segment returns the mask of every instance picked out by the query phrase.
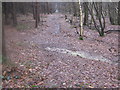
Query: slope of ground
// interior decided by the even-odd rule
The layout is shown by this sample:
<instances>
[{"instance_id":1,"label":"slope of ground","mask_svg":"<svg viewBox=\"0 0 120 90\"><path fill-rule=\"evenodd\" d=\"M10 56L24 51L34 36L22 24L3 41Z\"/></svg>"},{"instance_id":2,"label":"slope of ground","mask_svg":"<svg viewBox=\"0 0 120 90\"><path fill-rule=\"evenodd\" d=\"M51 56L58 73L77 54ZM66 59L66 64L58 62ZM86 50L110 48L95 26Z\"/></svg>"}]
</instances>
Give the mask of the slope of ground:
<instances>
[{"instance_id":1,"label":"slope of ground","mask_svg":"<svg viewBox=\"0 0 120 90\"><path fill-rule=\"evenodd\" d=\"M79 40L77 35L75 29L71 27L71 25L64 20L64 15L60 14L51 14L44 18L45 21L42 26L39 26L39 28L35 29L21 31L17 31L15 28L8 26L5 27L6 37L7 54L12 61L15 62L18 68L17 72L13 72L10 73L12 74L6 75L6 77L11 76L12 78L7 80L3 80L3 87L36 87L88 87L92 87L101 88L105 87L110 88L114 87L114 88L119 86L118 83L117 77L118 71L118 65L117 67L118 59L118 34L116 33L112 33L108 34L104 37L99 37L99 36L96 31L92 30L89 30L86 26L84 29L84 33L85 35L84 40ZM70 50L72 52L81 51L90 55L94 56L98 55L98 61L95 60L86 55L84 58L82 56L69 54L62 49ZM110 62L106 62L99 60L99 55L100 55L107 59ZM14 76L15 74L16 73L19 78L13 78L13 74ZM59 48L55 50L53 50L49 48ZM48 48L50 49L45 49Z\"/></svg>"}]
</instances>

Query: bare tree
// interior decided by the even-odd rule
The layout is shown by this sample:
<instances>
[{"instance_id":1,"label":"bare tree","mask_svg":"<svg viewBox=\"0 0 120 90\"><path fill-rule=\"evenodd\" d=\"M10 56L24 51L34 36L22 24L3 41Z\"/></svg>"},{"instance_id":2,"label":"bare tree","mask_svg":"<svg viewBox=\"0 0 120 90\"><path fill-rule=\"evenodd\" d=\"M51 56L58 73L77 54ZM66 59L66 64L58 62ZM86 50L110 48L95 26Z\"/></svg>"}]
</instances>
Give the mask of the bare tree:
<instances>
[{"instance_id":1,"label":"bare tree","mask_svg":"<svg viewBox=\"0 0 120 90\"><path fill-rule=\"evenodd\" d=\"M105 22L105 20L102 9L102 2L96 3L97 2L93 2L92 4L94 7L94 9L96 13L98 16L97 15L98 19L98 24L97 21L95 19L94 12L93 12L88 8L90 7L87 7L92 18L94 25L100 36L104 36Z\"/></svg>"},{"instance_id":2,"label":"bare tree","mask_svg":"<svg viewBox=\"0 0 120 90\"><path fill-rule=\"evenodd\" d=\"M97 26L96 27L97 31L98 30L100 36L104 36L105 23L105 19L103 13L102 6L102 2L97 3L99 4L95 3L93 3L94 5L95 10L98 16L97 16L99 21L99 25ZM103 21L103 22L102 23L102 21Z\"/></svg>"}]
</instances>

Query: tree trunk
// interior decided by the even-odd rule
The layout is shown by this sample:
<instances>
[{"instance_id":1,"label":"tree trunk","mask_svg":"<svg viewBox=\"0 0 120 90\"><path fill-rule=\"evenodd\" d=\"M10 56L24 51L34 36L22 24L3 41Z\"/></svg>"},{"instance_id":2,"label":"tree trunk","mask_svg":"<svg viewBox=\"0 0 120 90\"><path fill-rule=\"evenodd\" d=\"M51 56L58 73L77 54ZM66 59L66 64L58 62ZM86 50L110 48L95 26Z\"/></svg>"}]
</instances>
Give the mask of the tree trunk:
<instances>
[{"instance_id":1,"label":"tree trunk","mask_svg":"<svg viewBox=\"0 0 120 90\"><path fill-rule=\"evenodd\" d=\"M38 14L37 9L37 1L35 4L35 16L36 22L35 26L37 29L38 25L38 19L37 12Z\"/></svg>"},{"instance_id":2,"label":"tree trunk","mask_svg":"<svg viewBox=\"0 0 120 90\"><path fill-rule=\"evenodd\" d=\"M87 25L88 19L88 12L87 5L88 7L88 2L85 2L83 3L84 7L84 20L83 25Z\"/></svg>"},{"instance_id":3,"label":"tree trunk","mask_svg":"<svg viewBox=\"0 0 120 90\"><path fill-rule=\"evenodd\" d=\"M71 3L73 4L73 14L74 12L73 16L77 16L77 13L76 2Z\"/></svg>"},{"instance_id":4,"label":"tree trunk","mask_svg":"<svg viewBox=\"0 0 120 90\"><path fill-rule=\"evenodd\" d=\"M117 20L118 18L116 16L118 12L117 11L117 6L116 8L117 4L118 3L112 2L111 1L108 5L108 10L110 23L113 25L117 25L118 24Z\"/></svg>"},{"instance_id":5,"label":"tree trunk","mask_svg":"<svg viewBox=\"0 0 120 90\"><path fill-rule=\"evenodd\" d=\"M38 23L40 22L40 10L39 3L37 3L37 11Z\"/></svg>"},{"instance_id":6,"label":"tree trunk","mask_svg":"<svg viewBox=\"0 0 120 90\"><path fill-rule=\"evenodd\" d=\"M5 40L5 36L4 25L2 21L2 64L5 64L7 60L6 49ZM3 15L2 16L3 18Z\"/></svg>"},{"instance_id":7,"label":"tree trunk","mask_svg":"<svg viewBox=\"0 0 120 90\"><path fill-rule=\"evenodd\" d=\"M16 14L15 3L13 1L12 6L12 11L11 9L12 13L13 25L16 26L17 24L17 19Z\"/></svg>"},{"instance_id":8,"label":"tree trunk","mask_svg":"<svg viewBox=\"0 0 120 90\"><path fill-rule=\"evenodd\" d=\"M7 3L4 3L4 7L5 19L5 24L9 24L8 21L8 16L9 16L8 12Z\"/></svg>"},{"instance_id":9,"label":"tree trunk","mask_svg":"<svg viewBox=\"0 0 120 90\"><path fill-rule=\"evenodd\" d=\"M112 16L111 17L110 5L108 3L108 11L109 19L111 24L114 25L114 22Z\"/></svg>"},{"instance_id":10,"label":"tree trunk","mask_svg":"<svg viewBox=\"0 0 120 90\"><path fill-rule=\"evenodd\" d=\"M98 2L100 3L93 3L95 10L98 15L99 25L98 24L96 28L99 32L99 35L102 36L104 36L105 22L105 20L102 9L102 2ZM98 4L98 5L97 6L97 4Z\"/></svg>"},{"instance_id":11,"label":"tree trunk","mask_svg":"<svg viewBox=\"0 0 120 90\"><path fill-rule=\"evenodd\" d=\"M35 19L35 12L34 3L32 3L33 13L33 19Z\"/></svg>"},{"instance_id":12,"label":"tree trunk","mask_svg":"<svg viewBox=\"0 0 120 90\"><path fill-rule=\"evenodd\" d=\"M36 20L35 24L35 28L39 27L38 26L39 21L40 21L39 13L38 9L39 10L38 2L36 2L35 5L35 20Z\"/></svg>"},{"instance_id":13,"label":"tree trunk","mask_svg":"<svg viewBox=\"0 0 120 90\"><path fill-rule=\"evenodd\" d=\"M120 25L120 0L118 3L118 25Z\"/></svg>"},{"instance_id":14,"label":"tree trunk","mask_svg":"<svg viewBox=\"0 0 120 90\"><path fill-rule=\"evenodd\" d=\"M80 0L79 0L79 4L80 14L80 21L79 25L80 29L80 35L79 39L82 40L83 40L83 20L82 15L83 17L82 10Z\"/></svg>"},{"instance_id":15,"label":"tree trunk","mask_svg":"<svg viewBox=\"0 0 120 90\"><path fill-rule=\"evenodd\" d=\"M26 8L27 4L23 2L21 4L22 10L22 14L25 15L26 13Z\"/></svg>"},{"instance_id":16,"label":"tree trunk","mask_svg":"<svg viewBox=\"0 0 120 90\"><path fill-rule=\"evenodd\" d=\"M46 2L47 6L47 14L49 14L50 13L49 4L50 3Z\"/></svg>"},{"instance_id":17,"label":"tree trunk","mask_svg":"<svg viewBox=\"0 0 120 90\"><path fill-rule=\"evenodd\" d=\"M102 11L102 3L99 4L99 6L100 10L98 12L98 4L97 7L95 2L92 3L92 4L94 7L95 11L98 15L98 22L99 20L98 24L95 19L94 14L89 8L90 7L87 7L90 14L92 18L94 25L100 36L104 36L105 23L105 19Z\"/></svg>"}]
</instances>

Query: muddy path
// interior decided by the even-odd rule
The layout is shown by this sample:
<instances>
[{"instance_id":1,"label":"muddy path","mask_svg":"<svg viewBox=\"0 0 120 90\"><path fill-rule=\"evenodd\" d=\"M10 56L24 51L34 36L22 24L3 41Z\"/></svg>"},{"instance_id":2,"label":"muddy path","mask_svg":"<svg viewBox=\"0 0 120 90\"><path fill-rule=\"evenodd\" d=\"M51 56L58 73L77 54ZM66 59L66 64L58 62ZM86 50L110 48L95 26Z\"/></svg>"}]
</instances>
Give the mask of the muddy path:
<instances>
[{"instance_id":1,"label":"muddy path","mask_svg":"<svg viewBox=\"0 0 120 90\"><path fill-rule=\"evenodd\" d=\"M39 86L44 87L95 87L100 88L107 87L111 88L112 87L118 87L117 72L118 74L117 61L118 60L117 53L117 45L116 43L118 38L117 34L112 34L105 37L99 37L96 33L96 31L91 31L86 29L85 27L85 32L86 38L85 36L84 40L79 40L75 30L75 29L70 27L72 26L64 20L64 15L60 14L50 14L43 20L47 20L43 24L43 25L36 29L31 31L22 32L18 32L14 31L17 35L12 36L12 32L10 35L11 30L10 30L6 32L10 34L7 37L9 38L7 42L8 42L8 52L12 52L9 55L11 59L17 63L19 63L20 67L30 70L31 72L35 74L36 75L31 75L32 79L28 80L26 78L25 82L21 82L21 85L22 84L26 83L29 87L29 82L35 83L34 84L34 85L38 85L38 83L42 80L38 76L42 77L46 77L45 78ZM109 43L107 39L111 39ZM29 64L30 68L26 68ZM15 84L14 87L17 87L17 84ZM12 41L12 43L10 43L10 38ZM7 85L9 86L12 84L10 83ZM112 52L109 51L111 48ZM38 80L34 79L33 78L38 78L36 79ZM36 81L36 83L33 82ZM113 39L110 38L112 37ZM19 54L14 54L17 53Z\"/></svg>"}]
</instances>

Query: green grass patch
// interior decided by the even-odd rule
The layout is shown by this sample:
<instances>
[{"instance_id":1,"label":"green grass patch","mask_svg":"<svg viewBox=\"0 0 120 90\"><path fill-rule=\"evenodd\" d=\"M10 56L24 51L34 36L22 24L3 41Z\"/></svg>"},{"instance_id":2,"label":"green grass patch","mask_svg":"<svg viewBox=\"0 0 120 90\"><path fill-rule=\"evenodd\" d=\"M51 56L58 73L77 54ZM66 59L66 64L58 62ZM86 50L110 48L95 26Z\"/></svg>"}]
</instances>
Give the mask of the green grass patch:
<instances>
[{"instance_id":1,"label":"green grass patch","mask_svg":"<svg viewBox=\"0 0 120 90\"><path fill-rule=\"evenodd\" d=\"M0 65L2 62L2 55L0 55Z\"/></svg>"},{"instance_id":2,"label":"green grass patch","mask_svg":"<svg viewBox=\"0 0 120 90\"><path fill-rule=\"evenodd\" d=\"M76 84L74 85L80 88L86 88L88 86L84 84Z\"/></svg>"},{"instance_id":3,"label":"green grass patch","mask_svg":"<svg viewBox=\"0 0 120 90\"><path fill-rule=\"evenodd\" d=\"M83 37L79 37L79 40L83 40Z\"/></svg>"},{"instance_id":4,"label":"green grass patch","mask_svg":"<svg viewBox=\"0 0 120 90\"><path fill-rule=\"evenodd\" d=\"M34 88L35 87L39 87L37 85L34 85L30 86Z\"/></svg>"},{"instance_id":5,"label":"green grass patch","mask_svg":"<svg viewBox=\"0 0 120 90\"><path fill-rule=\"evenodd\" d=\"M71 24L70 28L76 28L78 26L72 25Z\"/></svg>"},{"instance_id":6,"label":"green grass patch","mask_svg":"<svg viewBox=\"0 0 120 90\"><path fill-rule=\"evenodd\" d=\"M41 16L41 18L48 18L46 17L48 16L45 15Z\"/></svg>"},{"instance_id":7,"label":"green grass patch","mask_svg":"<svg viewBox=\"0 0 120 90\"><path fill-rule=\"evenodd\" d=\"M16 27L18 31L22 31L28 29L28 26L25 24L18 24Z\"/></svg>"},{"instance_id":8,"label":"green grass patch","mask_svg":"<svg viewBox=\"0 0 120 90\"><path fill-rule=\"evenodd\" d=\"M117 79L120 80L120 76L119 75Z\"/></svg>"},{"instance_id":9,"label":"green grass patch","mask_svg":"<svg viewBox=\"0 0 120 90\"><path fill-rule=\"evenodd\" d=\"M4 63L5 65L8 60L8 58L2 55L0 55L0 64Z\"/></svg>"},{"instance_id":10,"label":"green grass patch","mask_svg":"<svg viewBox=\"0 0 120 90\"><path fill-rule=\"evenodd\" d=\"M25 45L24 44L24 42L17 42L16 45L21 46Z\"/></svg>"}]
</instances>

